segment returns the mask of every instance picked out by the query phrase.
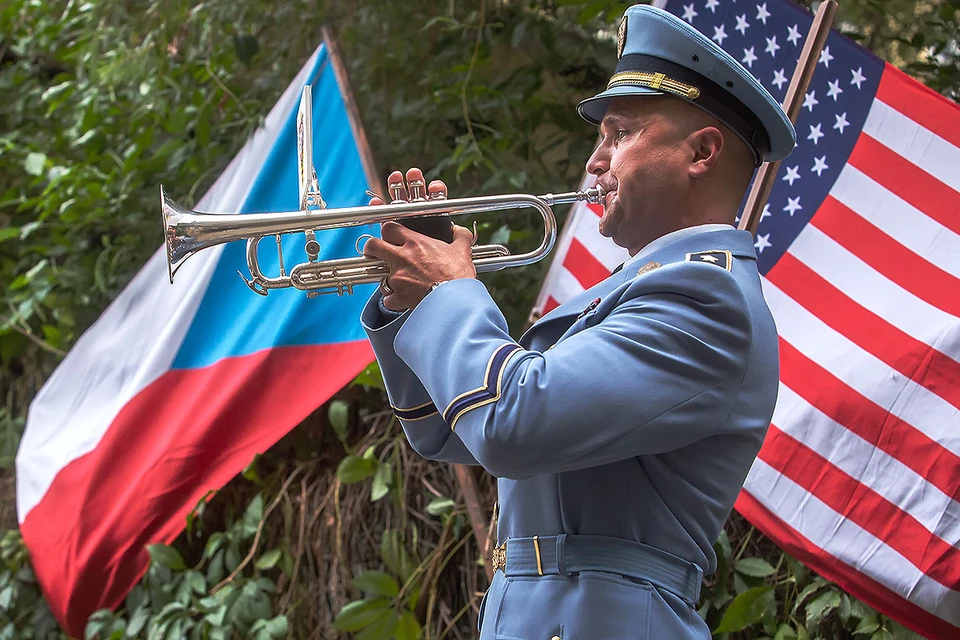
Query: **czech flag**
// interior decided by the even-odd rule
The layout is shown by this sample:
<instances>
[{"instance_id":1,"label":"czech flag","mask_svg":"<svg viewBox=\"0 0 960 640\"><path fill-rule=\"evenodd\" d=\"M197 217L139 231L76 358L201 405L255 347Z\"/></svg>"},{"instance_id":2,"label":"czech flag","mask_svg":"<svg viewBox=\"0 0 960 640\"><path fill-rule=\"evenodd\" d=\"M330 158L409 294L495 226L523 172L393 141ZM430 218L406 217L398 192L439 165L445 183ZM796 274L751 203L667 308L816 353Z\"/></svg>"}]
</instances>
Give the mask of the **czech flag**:
<instances>
[{"instance_id":1,"label":"czech flag","mask_svg":"<svg viewBox=\"0 0 960 640\"><path fill-rule=\"evenodd\" d=\"M251 292L236 271L246 272L245 243L236 242L199 252L180 268L174 286L169 283L165 252L160 249L68 354L33 401L16 461L18 519L39 580L52 611L68 633L81 638L89 614L99 608L117 606L148 567L147 544L173 541L184 527L186 516L209 491L219 488L358 374L374 357L357 318L374 285L358 286L354 296L329 295L311 299L296 289L273 290L266 298ZM365 205L370 186L356 137L360 125L350 118L343 98L344 78L327 45L318 48L254 135L196 207L200 211L230 213L299 210L296 113L303 85L313 85L313 153L322 194L330 208ZM323 258L355 255L355 242L368 226L318 233ZM288 266L305 259L303 234L294 234L282 240ZM264 274L279 274L275 241L261 242L260 261Z\"/></svg>"}]
</instances>

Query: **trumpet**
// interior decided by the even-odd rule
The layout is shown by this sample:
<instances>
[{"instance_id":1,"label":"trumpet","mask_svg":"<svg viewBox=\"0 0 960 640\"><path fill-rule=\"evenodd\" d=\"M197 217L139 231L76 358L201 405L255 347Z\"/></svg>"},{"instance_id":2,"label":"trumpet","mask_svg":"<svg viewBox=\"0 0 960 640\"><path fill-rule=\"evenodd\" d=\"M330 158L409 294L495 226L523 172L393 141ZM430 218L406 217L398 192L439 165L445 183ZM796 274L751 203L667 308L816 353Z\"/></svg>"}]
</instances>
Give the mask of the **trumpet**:
<instances>
[{"instance_id":1,"label":"trumpet","mask_svg":"<svg viewBox=\"0 0 960 640\"><path fill-rule=\"evenodd\" d=\"M239 274L255 293L266 296L270 290L291 287L305 291L309 297L327 293L352 294L354 286L383 281L389 274L389 267L381 261L363 255L359 237L356 246L358 257L319 260L320 246L316 238L316 231L365 225L428 216L458 215L527 208L534 208L543 217L544 233L540 246L529 252L514 255L502 244L472 245L472 257L478 273L531 264L545 257L552 249L556 241L557 225L551 206L582 201L598 204L604 197L600 187L575 192L537 196L519 194L448 199L444 198L418 199L378 206L363 206L329 209L321 195L312 157L312 86L303 87L297 118L299 210L274 213L228 214L199 213L181 206L160 188L162 216L170 283L186 259L203 249L238 240L247 240L246 259L250 277ZM296 264L286 273L281 244L282 234L305 233L307 261ZM270 236L275 236L279 258L279 275L269 277L261 271L258 258L259 242Z\"/></svg>"},{"instance_id":2,"label":"trumpet","mask_svg":"<svg viewBox=\"0 0 960 640\"><path fill-rule=\"evenodd\" d=\"M327 293L352 294L356 285L380 282L389 275L389 268L383 261L362 256L361 237L357 241L358 257L319 260L320 247L314 234L318 231L402 220L423 216L462 215L531 208L541 215L544 227L543 239L538 247L528 252L513 254L502 244L475 245L471 248L473 261L479 273L532 264L549 254L556 242L557 226L552 206L578 202L601 203L604 191L599 187L567 193L541 195L517 194L399 202L377 206L362 206L332 209L311 209L274 213L228 214L201 213L187 209L168 196L161 185L160 194L169 276L171 284L177 271L190 256L204 249L237 240L247 240L246 259L250 277L241 276L253 291L264 296L272 289L293 287L314 296ZM286 273L281 247L281 236L290 233L305 233L308 260L297 264ZM275 237L279 254L279 276L267 276L259 269L258 243L269 236ZM311 190L303 200L310 203L323 202L318 190Z\"/></svg>"}]
</instances>

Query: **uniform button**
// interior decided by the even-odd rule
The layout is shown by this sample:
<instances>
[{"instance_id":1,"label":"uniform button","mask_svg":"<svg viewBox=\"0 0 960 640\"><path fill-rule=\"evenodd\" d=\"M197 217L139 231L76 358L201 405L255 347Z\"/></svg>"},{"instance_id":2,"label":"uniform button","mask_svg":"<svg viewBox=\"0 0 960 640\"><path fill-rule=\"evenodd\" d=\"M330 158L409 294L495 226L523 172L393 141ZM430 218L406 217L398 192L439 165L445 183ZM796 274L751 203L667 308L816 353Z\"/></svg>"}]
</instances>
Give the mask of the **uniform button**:
<instances>
[{"instance_id":1,"label":"uniform button","mask_svg":"<svg viewBox=\"0 0 960 640\"><path fill-rule=\"evenodd\" d=\"M552 637L550 640L561 640L563 639L559 637L561 636L555 636L557 635L553 636Z\"/></svg>"}]
</instances>

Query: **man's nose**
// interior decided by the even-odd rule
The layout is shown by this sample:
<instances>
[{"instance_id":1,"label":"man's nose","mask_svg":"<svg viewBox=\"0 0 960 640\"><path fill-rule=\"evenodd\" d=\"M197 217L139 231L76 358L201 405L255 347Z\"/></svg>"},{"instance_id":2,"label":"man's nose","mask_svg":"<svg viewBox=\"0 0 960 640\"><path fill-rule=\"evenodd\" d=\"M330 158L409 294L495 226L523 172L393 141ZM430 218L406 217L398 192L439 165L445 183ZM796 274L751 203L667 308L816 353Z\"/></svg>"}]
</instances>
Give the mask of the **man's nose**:
<instances>
[{"instance_id":1,"label":"man's nose","mask_svg":"<svg viewBox=\"0 0 960 640\"><path fill-rule=\"evenodd\" d=\"M609 155L605 150L604 145L601 145L596 148L586 163L586 169L588 173L598 176L605 172L609 169Z\"/></svg>"}]
</instances>

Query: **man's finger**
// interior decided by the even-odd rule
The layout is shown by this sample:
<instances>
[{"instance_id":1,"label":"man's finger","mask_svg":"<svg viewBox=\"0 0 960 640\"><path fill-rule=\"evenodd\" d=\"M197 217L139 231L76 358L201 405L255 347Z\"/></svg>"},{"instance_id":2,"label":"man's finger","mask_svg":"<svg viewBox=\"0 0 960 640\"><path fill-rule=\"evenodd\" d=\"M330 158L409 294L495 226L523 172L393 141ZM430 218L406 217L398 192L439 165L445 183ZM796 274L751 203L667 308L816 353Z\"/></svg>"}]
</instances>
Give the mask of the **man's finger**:
<instances>
[{"instance_id":1,"label":"man's finger","mask_svg":"<svg viewBox=\"0 0 960 640\"><path fill-rule=\"evenodd\" d=\"M393 171L388 177L387 182L388 192L393 202L404 202L408 200L408 196L403 174L399 171Z\"/></svg>"},{"instance_id":2,"label":"man's finger","mask_svg":"<svg viewBox=\"0 0 960 640\"><path fill-rule=\"evenodd\" d=\"M407 170L406 175L406 180L410 202L425 200L427 196L426 185L422 171L418 168L414 167Z\"/></svg>"},{"instance_id":3,"label":"man's finger","mask_svg":"<svg viewBox=\"0 0 960 640\"><path fill-rule=\"evenodd\" d=\"M388 221L381 224L381 238L392 245L399 246L403 246L409 238L410 230L406 227L394 221Z\"/></svg>"},{"instance_id":4,"label":"man's finger","mask_svg":"<svg viewBox=\"0 0 960 640\"><path fill-rule=\"evenodd\" d=\"M369 238L363 246L363 254L368 257L379 259L389 264L395 261L398 255L396 246L377 238Z\"/></svg>"},{"instance_id":5,"label":"man's finger","mask_svg":"<svg viewBox=\"0 0 960 640\"><path fill-rule=\"evenodd\" d=\"M474 236L472 230L462 226L457 225L453 225L453 244L464 244L468 246L473 245Z\"/></svg>"},{"instance_id":6,"label":"man's finger","mask_svg":"<svg viewBox=\"0 0 960 640\"><path fill-rule=\"evenodd\" d=\"M427 188L428 196L429 199L445 199L447 196L447 187L444 182L437 180L432 180Z\"/></svg>"}]
</instances>

